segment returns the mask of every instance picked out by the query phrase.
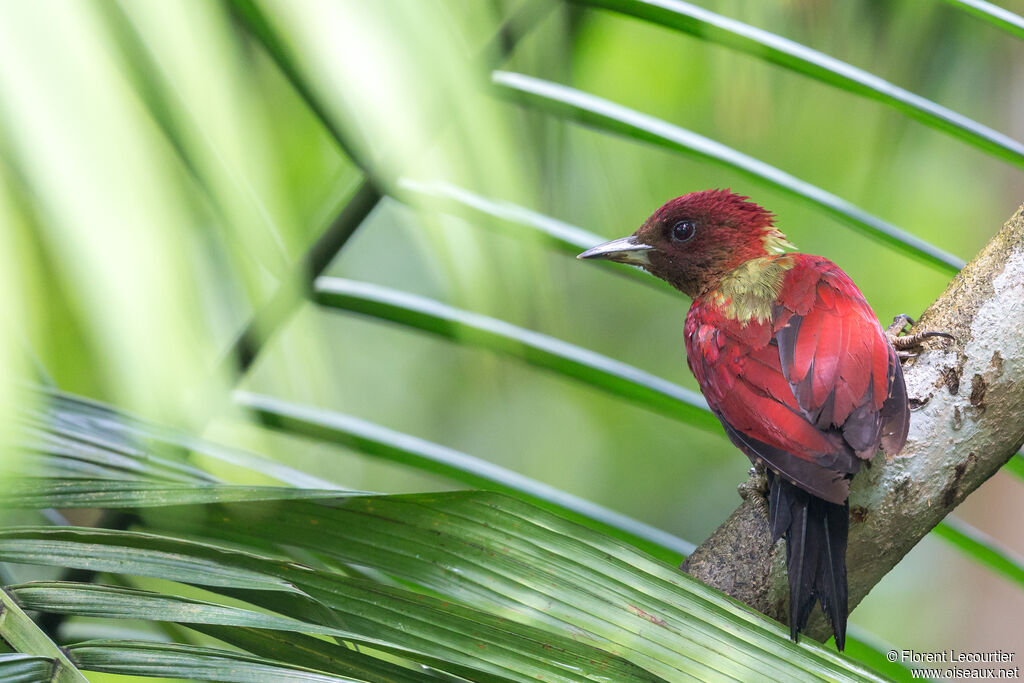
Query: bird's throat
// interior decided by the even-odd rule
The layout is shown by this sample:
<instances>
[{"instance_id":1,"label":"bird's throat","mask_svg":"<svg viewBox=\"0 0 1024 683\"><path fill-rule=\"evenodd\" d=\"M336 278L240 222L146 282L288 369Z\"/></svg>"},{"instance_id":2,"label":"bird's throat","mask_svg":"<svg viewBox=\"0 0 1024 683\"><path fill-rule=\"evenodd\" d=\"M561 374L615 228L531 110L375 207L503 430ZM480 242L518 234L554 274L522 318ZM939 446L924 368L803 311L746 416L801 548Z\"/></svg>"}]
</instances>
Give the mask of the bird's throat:
<instances>
[{"instance_id":1,"label":"bird's throat","mask_svg":"<svg viewBox=\"0 0 1024 683\"><path fill-rule=\"evenodd\" d=\"M778 255L752 259L726 273L718 283L702 297L721 311L725 317L736 320L744 324L752 321L765 322L771 319L773 305L779 296L786 271L793 267L795 261L787 255Z\"/></svg>"}]
</instances>

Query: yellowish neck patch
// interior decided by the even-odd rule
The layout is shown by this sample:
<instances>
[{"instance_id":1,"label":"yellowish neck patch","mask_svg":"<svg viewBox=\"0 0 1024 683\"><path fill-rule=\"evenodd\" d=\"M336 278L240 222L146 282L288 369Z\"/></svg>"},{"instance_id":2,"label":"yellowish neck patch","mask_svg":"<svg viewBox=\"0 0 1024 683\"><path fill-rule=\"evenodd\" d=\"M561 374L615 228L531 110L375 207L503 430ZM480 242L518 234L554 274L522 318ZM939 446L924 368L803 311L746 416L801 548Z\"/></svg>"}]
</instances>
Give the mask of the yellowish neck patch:
<instances>
[{"instance_id":1,"label":"yellowish neck patch","mask_svg":"<svg viewBox=\"0 0 1024 683\"><path fill-rule=\"evenodd\" d=\"M787 251L797 249L794 245L788 241L782 232L774 228L767 229L762 238L765 249L769 254L782 254Z\"/></svg>"},{"instance_id":2,"label":"yellowish neck patch","mask_svg":"<svg viewBox=\"0 0 1024 683\"><path fill-rule=\"evenodd\" d=\"M770 320L772 312L772 306L779 296L786 271L794 266L793 259L786 255L777 255L758 258L748 261L726 274L717 288L711 291L707 296L722 312L726 317L745 323L752 321L763 322Z\"/></svg>"}]
</instances>

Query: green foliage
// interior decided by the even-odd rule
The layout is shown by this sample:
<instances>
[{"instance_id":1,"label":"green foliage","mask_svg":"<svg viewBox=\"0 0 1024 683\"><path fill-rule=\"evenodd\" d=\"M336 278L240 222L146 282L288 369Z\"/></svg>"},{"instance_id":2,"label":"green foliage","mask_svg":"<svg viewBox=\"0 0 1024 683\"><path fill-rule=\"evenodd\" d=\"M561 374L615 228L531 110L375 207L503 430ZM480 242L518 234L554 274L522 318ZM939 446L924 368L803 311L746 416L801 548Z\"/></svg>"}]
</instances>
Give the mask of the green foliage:
<instances>
[{"instance_id":1,"label":"green foliage","mask_svg":"<svg viewBox=\"0 0 1024 683\"><path fill-rule=\"evenodd\" d=\"M994 4L981 0L943 0L956 8L966 11L991 24L1014 35L1018 38L1024 38L1024 18Z\"/></svg>"},{"instance_id":2,"label":"green foliage","mask_svg":"<svg viewBox=\"0 0 1024 683\"><path fill-rule=\"evenodd\" d=\"M196 482L188 486L159 482L162 474L142 471L131 479L22 478L3 502L8 509L110 507L134 510L138 530L122 531L69 527L13 527L0 532L0 561L70 568L189 584L254 606L263 611L163 592L66 581L29 583L8 587L10 604L18 608L106 619L156 619L173 623L326 636L358 645L363 654L376 651L475 680L591 680L674 680L682 676L746 678L767 670L780 678L804 677L809 672L839 680L873 680L875 676L817 644L790 642L783 628L632 547L513 498L481 491L391 496L277 487L252 487ZM218 680L251 680L220 676L270 676L276 662L180 645L89 641L68 649L72 663L93 671L167 674L195 653L187 675ZM324 642L317 659L333 663L330 673L357 676L360 669L331 657L337 646L327 641L304 641L309 648ZM358 576L350 567L370 567L422 588L415 590ZM280 542L310 552L311 566L281 557ZM52 458L71 459L91 444L81 439L62 452L50 451ZM283 669L280 680L318 680L313 673ZM363 673L387 665L363 660ZM122 428L122 443L132 440L135 432ZM261 642L261 653L273 644Z\"/></svg>"},{"instance_id":3,"label":"green foliage","mask_svg":"<svg viewBox=\"0 0 1024 683\"><path fill-rule=\"evenodd\" d=\"M235 395L237 404L248 409L266 426L286 432L352 448L366 455L442 475L467 486L513 493L532 503L628 542L668 562L676 562L695 548L693 544L656 528L560 490L470 455L401 433L349 416L292 404L267 396L240 393Z\"/></svg>"},{"instance_id":4,"label":"green foliage","mask_svg":"<svg viewBox=\"0 0 1024 683\"><path fill-rule=\"evenodd\" d=\"M33 657L28 659L6 655L0 662L0 671L13 677L22 676L29 680L38 673L40 665L40 657L49 662L46 678L40 679L57 683L85 683L86 679L68 659L65 654L31 619L25 612L17 600L4 588L0 593L0 635L6 643L17 651Z\"/></svg>"},{"instance_id":5,"label":"green foliage","mask_svg":"<svg viewBox=\"0 0 1024 683\"><path fill-rule=\"evenodd\" d=\"M1024 145L975 120L998 119L1001 65L1016 44L989 39L993 27L1020 38L1020 17L978 0L873 11L848 2L814 13L764 2L744 8L749 24L676 0L536 0L521 4L233 0L222 3L6 3L0 12L0 202L0 371L0 423L6 523L0 531L0 639L17 652L0 654L0 679L23 681L103 681L102 674L236 681L589 680L778 679L877 680L907 676L878 653L889 648L862 630L845 657L811 641L792 644L781 627L675 570L680 557L730 509L743 467L685 376L678 336L684 303L662 283L617 264L580 265L565 259L607 236L623 236L668 194L714 185L753 186L799 245L840 260L882 315L920 310L1008 212L997 192L1024 162ZM977 564L1021 584L1020 558L970 526L948 519L936 532ZM455 483L485 491L427 493ZM129 407L144 419L78 395ZM378 496L359 489L416 492ZM1024 477L1019 456L1007 468Z\"/></svg>"},{"instance_id":6,"label":"green foliage","mask_svg":"<svg viewBox=\"0 0 1024 683\"><path fill-rule=\"evenodd\" d=\"M714 13L680 0L656 2L649 0L577 0L585 4L608 8L697 36L703 40L721 44L856 94L878 100L927 125L948 133L1019 166L1024 165L1024 145L970 119L853 66L777 35ZM982 3L960 2L965 7L973 5L975 11L982 10Z\"/></svg>"},{"instance_id":7,"label":"green foliage","mask_svg":"<svg viewBox=\"0 0 1024 683\"><path fill-rule=\"evenodd\" d=\"M342 682L359 683L366 680L342 675L334 675L299 667L291 667L272 661L231 651L173 643L95 640L75 644L69 648L69 653L82 668L92 671L138 676L183 678L195 680L226 681L241 683L323 683Z\"/></svg>"},{"instance_id":8,"label":"green foliage","mask_svg":"<svg viewBox=\"0 0 1024 683\"><path fill-rule=\"evenodd\" d=\"M935 533L951 543L976 561L1003 575L1019 585L1024 586L1024 560L1007 549L983 532L960 520L950 517L935 528Z\"/></svg>"},{"instance_id":9,"label":"green foliage","mask_svg":"<svg viewBox=\"0 0 1024 683\"><path fill-rule=\"evenodd\" d=\"M399 292L370 284L331 278L320 278L314 285L314 301L328 307L355 312L422 330L448 338L462 345L480 347L522 359L529 363L587 383L690 423L717 430L721 427L707 409L705 401L699 394L614 360L544 335L484 316L456 309L425 298Z\"/></svg>"},{"instance_id":10,"label":"green foliage","mask_svg":"<svg viewBox=\"0 0 1024 683\"><path fill-rule=\"evenodd\" d=\"M5 681L12 683L46 683L53 680L54 660L40 656L34 656L17 653L5 653L0 655L0 673Z\"/></svg>"},{"instance_id":11,"label":"green foliage","mask_svg":"<svg viewBox=\"0 0 1024 683\"><path fill-rule=\"evenodd\" d=\"M952 274L958 271L964 264L963 260L942 251L922 240L871 215L836 196L780 170L710 139L574 89L520 74L497 71L493 74L494 83L511 97L540 110L550 112L598 129L683 152L730 167L749 177L781 189L802 201L828 212L894 249L901 251Z\"/></svg>"}]
</instances>

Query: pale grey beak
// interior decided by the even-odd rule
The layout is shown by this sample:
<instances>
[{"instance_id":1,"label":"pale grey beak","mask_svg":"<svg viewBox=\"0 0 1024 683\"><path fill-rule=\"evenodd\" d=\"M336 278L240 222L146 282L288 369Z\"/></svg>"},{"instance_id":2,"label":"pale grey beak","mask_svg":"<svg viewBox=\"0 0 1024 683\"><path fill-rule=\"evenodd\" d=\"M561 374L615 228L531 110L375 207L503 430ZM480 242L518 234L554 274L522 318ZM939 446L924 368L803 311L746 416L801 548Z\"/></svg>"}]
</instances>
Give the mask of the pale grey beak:
<instances>
[{"instance_id":1,"label":"pale grey beak","mask_svg":"<svg viewBox=\"0 0 1024 683\"><path fill-rule=\"evenodd\" d=\"M604 243L596 246L578 255L577 259L603 259L621 263L642 266L650 265L648 253L654 247L637 241L634 235Z\"/></svg>"}]
</instances>

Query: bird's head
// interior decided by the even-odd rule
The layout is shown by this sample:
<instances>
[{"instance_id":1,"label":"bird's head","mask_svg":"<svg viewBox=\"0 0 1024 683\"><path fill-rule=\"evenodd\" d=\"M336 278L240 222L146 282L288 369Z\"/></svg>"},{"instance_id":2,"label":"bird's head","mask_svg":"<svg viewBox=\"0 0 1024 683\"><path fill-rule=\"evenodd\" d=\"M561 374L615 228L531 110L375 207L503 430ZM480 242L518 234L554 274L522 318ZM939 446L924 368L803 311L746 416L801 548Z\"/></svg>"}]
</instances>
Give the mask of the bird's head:
<instances>
[{"instance_id":1,"label":"bird's head","mask_svg":"<svg viewBox=\"0 0 1024 683\"><path fill-rule=\"evenodd\" d=\"M579 259L604 259L638 266L694 298L714 287L727 272L752 259L781 253L793 247L773 225L773 215L755 203L726 189L695 192L670 200L652 214L634 234L599 245L580 254Z\"/></svg>"}]
</instances>

